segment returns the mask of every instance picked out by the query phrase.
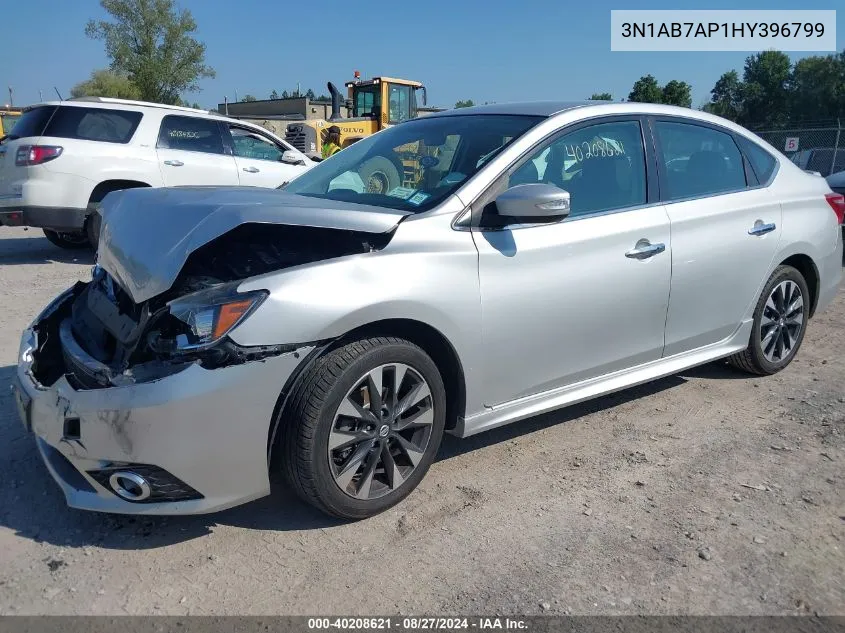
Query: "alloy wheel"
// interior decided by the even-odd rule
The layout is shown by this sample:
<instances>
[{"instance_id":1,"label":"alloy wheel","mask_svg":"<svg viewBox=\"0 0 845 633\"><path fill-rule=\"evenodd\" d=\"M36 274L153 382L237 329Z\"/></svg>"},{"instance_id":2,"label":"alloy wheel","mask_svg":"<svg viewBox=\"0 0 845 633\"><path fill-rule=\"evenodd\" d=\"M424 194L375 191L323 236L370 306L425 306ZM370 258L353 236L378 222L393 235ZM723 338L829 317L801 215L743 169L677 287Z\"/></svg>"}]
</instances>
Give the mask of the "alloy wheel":
<instances>
[{"instance_id":1,"label":"alloy wheel","mask_svg":"<svg viewBox=\"0 0 845 633\"><path fill-rule=\"evenodd\" d=\"M774 363L782 361L792 353L804 325L804 304L801 290L796 282L786 279L774 287L767 300L763 310L760 327L761 348L766 359L770 362Z\"/></svg>"},{"instance_id":2,"label":"alloy wheel","mask_svg":"<svg viewBox=\"0 0 845 633\"><path fill-rule=\"evenodd\" d=\"M354 498L365 500L381 497L399 488L408 478L423 458L430 441L435 417L433 399L429 385L419 372L405 364L393 363L379 366L363 375L348 392L335 413L328 439L328 459L334 481L344 493Z\"/></svg>"}]
</instances>

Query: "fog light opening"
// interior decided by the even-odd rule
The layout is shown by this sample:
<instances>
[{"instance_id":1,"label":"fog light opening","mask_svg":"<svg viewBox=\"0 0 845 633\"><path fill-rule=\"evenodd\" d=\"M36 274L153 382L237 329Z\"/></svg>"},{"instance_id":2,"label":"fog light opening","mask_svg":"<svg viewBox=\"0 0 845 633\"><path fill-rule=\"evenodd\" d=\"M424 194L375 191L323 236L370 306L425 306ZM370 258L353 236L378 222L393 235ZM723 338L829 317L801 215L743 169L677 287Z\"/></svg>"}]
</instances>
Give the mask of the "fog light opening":
<instances>
[{"instance_id":1,"label":"fog light opening","mask_svg":"<svg viewBox=\"0 0 845 633\"><path fill-rule=\"evenodd\" d=\"M135 473L124 471L120 471L112 474L109 479L109 484L112 490L119 496L124 499L131 501L141 501L146 499L150 496L151 492L150 486L146 479Z\"/></svg>"}]
</instances>

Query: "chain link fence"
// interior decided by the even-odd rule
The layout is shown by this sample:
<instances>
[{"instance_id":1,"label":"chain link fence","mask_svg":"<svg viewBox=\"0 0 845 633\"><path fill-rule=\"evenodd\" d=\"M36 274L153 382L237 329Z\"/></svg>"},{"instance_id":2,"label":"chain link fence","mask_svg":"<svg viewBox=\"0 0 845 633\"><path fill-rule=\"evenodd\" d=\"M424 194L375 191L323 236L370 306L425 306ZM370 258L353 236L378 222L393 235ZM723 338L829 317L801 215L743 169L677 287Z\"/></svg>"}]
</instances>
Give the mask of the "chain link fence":
<instances>
[{"instance_id":1,"label":"chain link fence","mask_svg":"<svg viewBox=\"0 0 845 633\"><path fill-rule=\"evenodd\" d=\"M758 135L783 153L802 169L818 172L825 177L838 172L845 171L845 120L838 120L830 123L797 125L774 129L751 129Z\"/></svg>"}]
</instances>

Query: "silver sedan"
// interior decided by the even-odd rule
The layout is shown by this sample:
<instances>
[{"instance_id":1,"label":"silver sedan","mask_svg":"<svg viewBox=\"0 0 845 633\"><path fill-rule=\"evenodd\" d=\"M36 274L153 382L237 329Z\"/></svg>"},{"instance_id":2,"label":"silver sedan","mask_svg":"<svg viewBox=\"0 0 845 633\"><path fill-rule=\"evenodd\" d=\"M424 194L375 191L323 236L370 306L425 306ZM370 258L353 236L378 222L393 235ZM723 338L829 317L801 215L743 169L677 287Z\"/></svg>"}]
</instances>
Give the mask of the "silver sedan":
<instances>
[{"instance_id":1,"label":"silver sedan","mask_svg":"<svg viewBox=\"0 0 845 633\"><path fill-rule=\"evenodd\" d=\"M139 189L110 194L103 202L99 257L90 281L75 285L52 302L23 334L14 389L24 423L32 429L43 459L73 507L110 512L162 514L214 512L267 494L271 464L280 467L299 496L332 515L360 519L395 505L416 487L435 458L444 431L464 437L721 358L750 373L770 375L787 366L799 350L809 319L833 299L841 277L843 198L757 137L727 120L690 110L657 105L538 103L484 106L440 113L400 124L348 147L278 191L246 188Z\"/></svg>"}]
</instances>

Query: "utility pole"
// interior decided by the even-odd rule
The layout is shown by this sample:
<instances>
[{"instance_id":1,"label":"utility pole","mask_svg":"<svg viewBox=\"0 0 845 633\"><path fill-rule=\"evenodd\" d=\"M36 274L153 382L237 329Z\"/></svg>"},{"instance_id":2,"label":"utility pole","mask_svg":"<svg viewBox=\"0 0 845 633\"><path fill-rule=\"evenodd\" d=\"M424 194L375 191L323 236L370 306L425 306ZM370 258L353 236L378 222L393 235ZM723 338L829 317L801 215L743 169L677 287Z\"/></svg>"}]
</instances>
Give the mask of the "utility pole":
<instances>
[{"instance_id":1,"label":"utility pole","mask_svg":"<svg viewBox=\"0 0 845 633\"><path fill-rule=\"evenodd\" d=\"M235 98L235 102L238 102L238 97L237 90L235 90L234 93Z\"/></svg>"},{"instance_id":2,"label":"utility pole","mask_svg":"<svg viewBox=\"0 0 845 633\"><path fill-rule=\"evenodd\" d=\"M39 102L43 102L43 91L39 89Z\"/></svg>"},{"instance_id":3,"label":"utility pole","mask_svg":"<svg viewBox=\"0 0 845 633\"><path fill-rule=\"evenodd\" d=\"M13 95L13 90L12 86L8 86L9 98L9 104L12 108L14 106Z\"/></svg>"}]
</instances>

